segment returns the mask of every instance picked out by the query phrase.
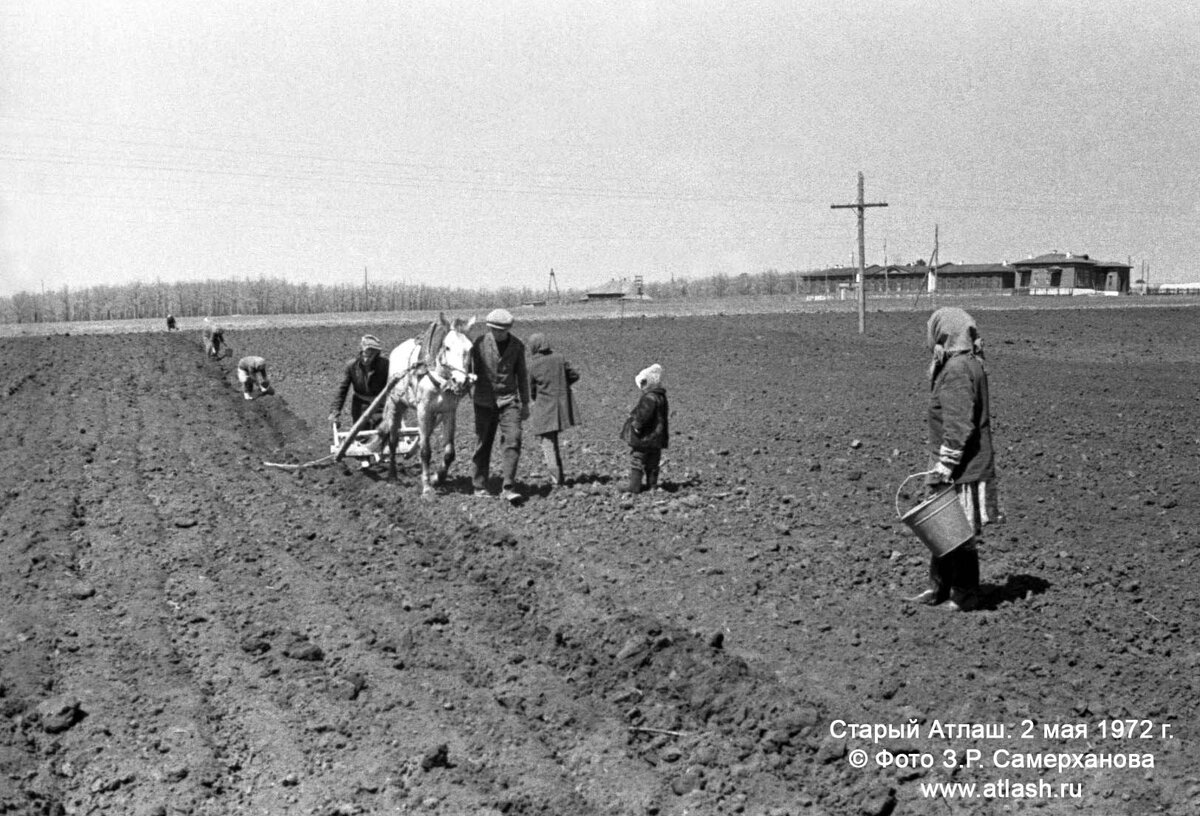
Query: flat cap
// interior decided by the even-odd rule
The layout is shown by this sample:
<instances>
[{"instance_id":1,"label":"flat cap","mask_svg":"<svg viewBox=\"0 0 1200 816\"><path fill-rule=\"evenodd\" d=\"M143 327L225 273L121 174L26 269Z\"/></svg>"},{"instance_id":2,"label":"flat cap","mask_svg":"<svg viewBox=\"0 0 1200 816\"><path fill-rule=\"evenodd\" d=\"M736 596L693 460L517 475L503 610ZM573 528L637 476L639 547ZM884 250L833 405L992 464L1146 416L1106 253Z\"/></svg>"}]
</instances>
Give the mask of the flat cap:
<instances>
[{"instance_id":1,"label":"flat cap","mask_svg":"<svg viewBox=\"0 0 1200 816\"><path fill-rule=\"evenodd\" d=\"M489 327L501 329L509 329L513 325L514 319L510 312L502 308L496 308L487 314L485 321Z\"/></svg>"}]
</instances>

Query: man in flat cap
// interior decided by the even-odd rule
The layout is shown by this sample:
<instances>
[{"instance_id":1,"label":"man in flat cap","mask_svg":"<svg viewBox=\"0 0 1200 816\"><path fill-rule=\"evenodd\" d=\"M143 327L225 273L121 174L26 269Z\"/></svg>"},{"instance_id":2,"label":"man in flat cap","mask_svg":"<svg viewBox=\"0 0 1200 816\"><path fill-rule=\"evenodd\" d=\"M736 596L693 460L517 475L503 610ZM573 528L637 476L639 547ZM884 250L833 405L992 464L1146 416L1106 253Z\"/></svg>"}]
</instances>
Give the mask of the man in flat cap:
<instances>
[{"instance_id":1,"label":"man in flat cap","mask_svg":"<svg viewBox=\"0 0 1200 816\"><path fill-rule=\"evenodd\" d=\"M380 341L373 335L368 334L361 337L359 354L347 363L342 380L330 409L329 421L336 424L348 392L351 396L351 421L356 423L361 415L387 386L389 365L388 357L382 354ZM369 419L363 430L374 429L382 417L382 405L376 411L376 416Z\"/></svg>"},{"instance_id":2,"label":"man in flat cap","mask_svg":"<svg viewBox=\"0 0 1200 816\"><path fill-rule=\"evenodd\" d=\"M476 377L473 400L477 446L473 456L473 488L476 496L487 496L486 483L489 473L492 447L499 429L502 452L502 497L511 502L519 501L515 480L521 450L522 422L529 418L529 386L524 343L510 332L514 317L506 310L498 307L486 316L487 331L473 342L470 365Z\"/></svg>"}]
</instances>

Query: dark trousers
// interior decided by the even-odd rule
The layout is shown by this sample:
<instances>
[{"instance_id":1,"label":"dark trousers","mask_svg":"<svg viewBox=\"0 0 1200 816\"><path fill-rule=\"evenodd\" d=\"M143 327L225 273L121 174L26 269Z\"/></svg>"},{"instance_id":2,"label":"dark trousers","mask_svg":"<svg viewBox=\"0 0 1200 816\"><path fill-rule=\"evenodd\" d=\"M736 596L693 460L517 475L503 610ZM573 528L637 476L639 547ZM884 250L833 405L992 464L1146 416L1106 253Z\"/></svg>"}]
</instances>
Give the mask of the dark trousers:
<instances>
[{"instance_id":1,"label":"dark trousers","mask_svg":"<svg viewBox=\"0 0 1200 816\"><path fill-rule=\"evenodd\" d=\"M630 466L630 492L638 493L643 489L654 489L657 485L662 452L660 448L652 449L631 449Z\"/></svg>"},{"instance_id":2,"label":"dark trousers","mask_svg":"<svg viewBox=\"0 0 1200 816\"><path fill-rule=\"evenodd\" d=\"M473 471L472 480L474 489L485 489L490 467L491 450L499 430L502 453L501 470L504 488L515 487L515 478L521 450L522 430L519 406L514 402L502 408L474 404L474 420L477 443L473 458Z\"/></svg>"},{"instance_id":3,"label":"dark trousers","mask_svg":"<svg viewBox=\"0 0 1200 816\"><path fill-rule=\"evenodd\" d=\"M360 417L370 406L373 399L369 401L360 400L356 397L352 397L351 404L351 414L352 424L357 422ZM364 424L362 430L372 430L376 428L382 419L384 406L380 405Z\"/></svg>"},{"instance_id":4,"label":"dark trousers","mask_svg":"<svg viewBox=\"0 0 1200 816\"><path fill-rule=\"evenodd\" d=\"M949 597L952 591L969 593L978 590L980 576L979 561L976 539L973 538L942 557L931 557L929 573L930 587L938 593L938 597L943 600Z\"/></svg>"}]
</instances>

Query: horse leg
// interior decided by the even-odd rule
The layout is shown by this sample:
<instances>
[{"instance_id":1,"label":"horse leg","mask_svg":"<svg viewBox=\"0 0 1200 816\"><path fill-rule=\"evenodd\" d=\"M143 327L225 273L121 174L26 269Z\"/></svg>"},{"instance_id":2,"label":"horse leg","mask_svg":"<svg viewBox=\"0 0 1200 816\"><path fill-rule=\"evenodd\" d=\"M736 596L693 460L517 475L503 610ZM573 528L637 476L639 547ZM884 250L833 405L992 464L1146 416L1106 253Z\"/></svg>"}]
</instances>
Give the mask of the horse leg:
<instances>
[{"instance_id":1,"label":"horse leg","mask_svg":"<svg viewBox=\"0 0 1200 816\"><path fill-rule=\"evenodd\" d=\"M430 470L432 454L432 436L435 414L424 406L418 409L417 417L419 432L419 456L421 465L423 493L428 494L432 493L434 489L430 479Z\"/></svg>"},{"instance_id":2,"label":"horse leg","mask_svg":"<svg viewBox=\"0 0 1200 816\"><path fill-rule=\"evenodd\" d=\"M456 416L457 410L449 409L443 414L443 435L444 439L443 452L443 465L438 475L439 484L447 479L449 470L456 457L455 448Z\"/></svg>"},{"instance_id":3,"label":"horse leg","mask_svg":"<svg viewBox=\"0 0 1200 816\"><path fill-rule=\"evenodd\" d=\"M385 444L389 461L388 470L388 479L394 482L397 478L396 456L399 434L399 422L393 422L387 432Z\"/></svg>"},{"instance_id":4,"label":"horse leg","mask_svg":"<svg viewBox=\"0 0 1200 816\"><path fill-rule=\"evenodd\" d=\"M381 455L387 454L389 459L388 478L393 481L397 478L396 463L396 448L398 440L399 423L396 416L398 410L402 410L397 402L394 391L385 401L384 410L377 431L382 443Z\"/></svg>"}]
</instances>

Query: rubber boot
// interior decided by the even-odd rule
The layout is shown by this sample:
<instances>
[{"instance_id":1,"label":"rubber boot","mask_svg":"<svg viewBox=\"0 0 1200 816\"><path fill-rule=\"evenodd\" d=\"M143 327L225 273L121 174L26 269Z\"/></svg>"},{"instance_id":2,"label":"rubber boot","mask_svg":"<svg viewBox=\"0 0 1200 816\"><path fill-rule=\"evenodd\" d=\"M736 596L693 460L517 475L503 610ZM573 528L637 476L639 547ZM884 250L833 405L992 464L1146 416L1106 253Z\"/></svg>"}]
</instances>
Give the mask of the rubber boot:
<instances>
[{"instance_id":1,"label":"rubber boot","mask_svg":"<svg viewBox=\"0 0 1200 816\"><path fill-rule=\"evenodd\" d=\"M646 470L646 491L652 491L658 488L658 482L659 472L657 468Z\"/></svg>"},{"instance_id":2,"label":"rubber boot","mask_svg":"<svg viewBox=\"0 0 1200 816\"><path fill-rule=\"evenodd\" d=\"M971 592L978 592L980 579L980 568L978 550L975 542L971 540L963 549L961 556L959 578L960 585Z\"/></svg>"},{"instance_id":3,"label":"rubber boot","mask_svg":"<svg viewBox=\"0 0 1200 816\"><path fill-rule=\"evenodd\" d=\"M636 494L642 492L643 486L643 471L638 468L631 468L629 472L629 493Z\"/></svg>"}]
</instances>

